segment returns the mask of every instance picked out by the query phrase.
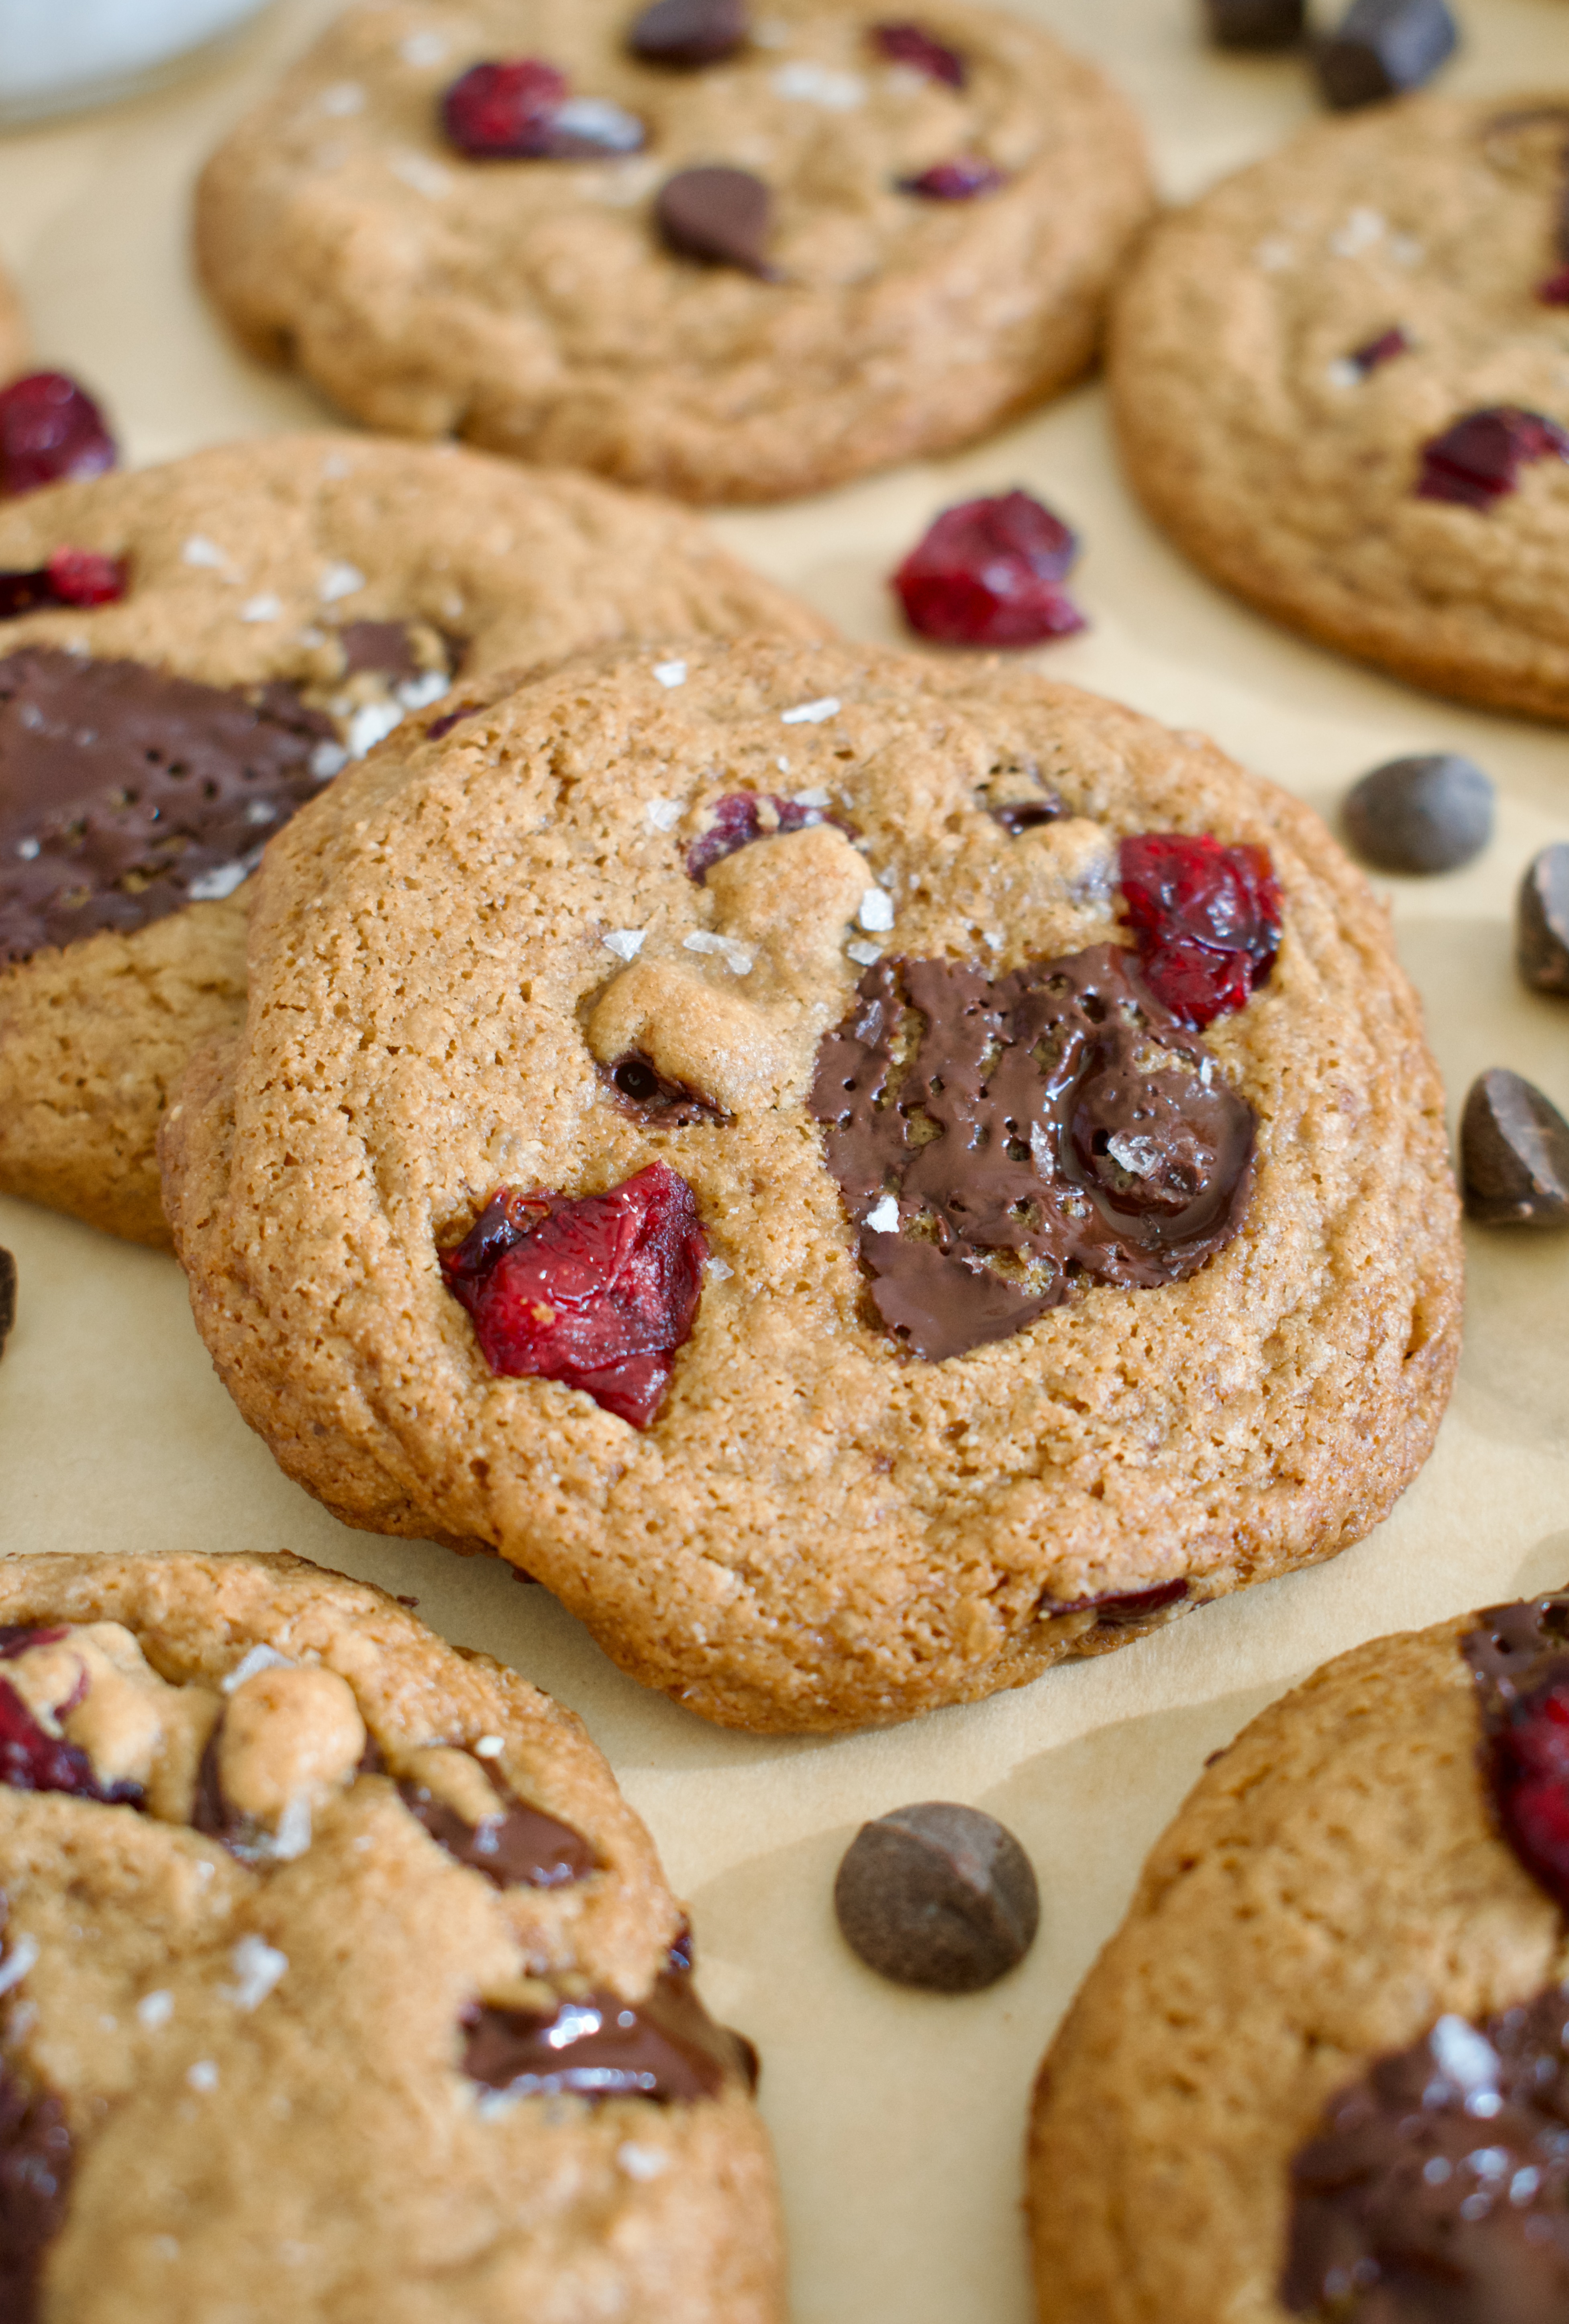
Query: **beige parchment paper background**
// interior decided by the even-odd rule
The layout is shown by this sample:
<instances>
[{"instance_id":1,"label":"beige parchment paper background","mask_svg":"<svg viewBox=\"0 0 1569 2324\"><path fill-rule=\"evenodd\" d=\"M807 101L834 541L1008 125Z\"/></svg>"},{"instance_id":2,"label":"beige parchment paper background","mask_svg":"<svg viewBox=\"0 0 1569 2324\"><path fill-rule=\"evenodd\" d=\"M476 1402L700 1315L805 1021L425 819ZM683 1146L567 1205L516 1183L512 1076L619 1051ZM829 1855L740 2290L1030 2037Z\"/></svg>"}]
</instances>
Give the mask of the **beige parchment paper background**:
<instances>
[{"instance_id":1,"label":"beige parchment paper background","mask_svg":"<svg viewBox=\"0 0 1569 2324\"><path fill-rule=\"evenodd\" d=\"M1143 1854L1214 1748L1310 1666L1362 1639L1569 1577L1569 1236L1472 1232L1466 1358L1431 1464L1380 1532L1330 1565L1232 1599L1113 1656L1057 1672L993 1702L846 1741L753 1740L712 1729L621 1677L542 1590L520 1587L503 1565L346 1531L284 1480L226 1402L194 1333L175 1264L22 1204L0 1201L0 1236L21 1267L21 1317L0 1371L0 1551L288 1548L420 1598L422 1614L448 1637L504 1658L583 1713L692 1904L708 1999L758 2040L789 2211L797 2324L1023 2324L1029 2309L1018 2204L1026 2096L1037 2058L1075 1985L1122 1911ZM1146 524L1117 477L1101 391L1094 385L958 459L903 471L818 501L716 520L729 544L865 639L897 636L883 576L939 506L975 493L1028 484L1082 528L1088 548L1075 585L1094 622L1088 636L1048 650L1053 670L1218 742L1328 815L1354 775L1395 752L1450 747L1479 758L1500 789L1497 837L1479 864L1445 879L1389 883L1403 956L1422 991L1454 1112L1474 1074L1497 1062L1526 1073L1569 1110L1569 1006L1527 995L1510 967L1510 899L1528 855L1569 831L1569 737L1426 700L1276 632L1195 577ZM0 140L0 253L23 287L41 355L101 389L136 463L322 417L310 392L241 357L205 308L186 261L189 186L204 152L335 7L335 0L282 0L243 43L153 97ZM835 1864L861 1820L931 1796L974 1802L1007 1821L1031 1853L1043 1887L1042 1933L1026 1966L987 1995L956 2001L882 1986L840 1945L830 1912ZM1167 193L1179 198L1278 142L1315 109L1298 60L1218 59L1199 42L1197 0L1011 0L1102 60L1145 110ZM1561 0L1460 0L1466 47L1449 83L1479 94L1569 82L1569 10Z\"/></svg>"}]
</instances>

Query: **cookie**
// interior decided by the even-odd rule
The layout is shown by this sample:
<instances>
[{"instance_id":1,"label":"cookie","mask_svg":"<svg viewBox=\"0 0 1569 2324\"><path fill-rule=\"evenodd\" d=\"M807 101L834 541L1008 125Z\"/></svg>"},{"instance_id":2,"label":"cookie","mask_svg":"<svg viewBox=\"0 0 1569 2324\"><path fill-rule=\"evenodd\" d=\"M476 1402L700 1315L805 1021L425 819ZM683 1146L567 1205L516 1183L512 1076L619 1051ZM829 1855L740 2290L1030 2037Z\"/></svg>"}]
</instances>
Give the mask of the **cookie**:
<instances>
[{"instance_id":1,"label":"cookie","mask_svg":"<svg viewBox=\"0 0 1569 2324\"><path fill-rule=\"evenodd\" d=\"M1150 1857L1124 1925L1102 1954L1049 2052L1037 2088L1029 2158L1029 2205L1042 2324L1284 2324L1296 2316L1353 2324L1546 2324L1569 2303L1569 2055L1562 1981L1569 1969L1569 1798L1560 1738L1569 1699L1569 1596L1475 1614L1360 1647L1321 1670L1220 1752Z\"/></svg>"},{"instance_id":2,"label":"cookie","mask_svg":"<svg viewBox=\"0 0 1569 2324\"><path fill-rule=\"evenodd\" d=\"M351 1524L493 1547L556 1591L628 1672L713 1719L766 1730L846 1729L985 1694L1355 1539L1380 1517L1429 1448L1455 1363L1460 1269L1438 1084L1380 908L1316 818L1208 745L1034 674L865 650L750 642L590 656L498 698L441 736L395 738L281 835L259 882L245 1036L200 1054L167 1118L164 1191L199 1327L238 1405L291 1472Z\"/></svg>"},{"instance_id":3,"label":"cookie","mask_svg":"<svg viewBox=\"0 0 1569 2324\"><path fill-rule=\"evenodd\" d=\"M1314 128L1159 224L1144 246L1116 305L1109 364L1117 428L1129 475L1153 516L1212 576L1292 627L1439 693L1562 721L1569 706L1569 96L1481 102L1426 98Z\"/></svg>"},{"instance_id":4,"label":"cookie","mask_svg":"<svg viewBox=\"0 0 1569 2324\"><path fill-rule=\"evenodd\" d=\"M254 353L297 364L346 410L374 426L422 437L455 432L497 452L589 468L697 501L761 501L819 489L903 458L959 446L1071 382L1093 359L1108 281L1152 200L1139 124L1120 95L1031 23L958 0L933 0L918 26L893 21L879 0L781 0L754 13L702 5L706 42L625 0L409 0L347 9L208 162L198 191L198 254L205 282Z\"/></svg>"},{"instance_id":5,"label":"cookie","mask_svg":"<svg viewBox=\"0 0 1569 2324\"><path fill-rule=\"evenodd\" d=\"M686 514L573 475L530 475L468 453L326 435L279 438L200 453L151 471L51 490L0 509L0 1192L44 1202L136 1241L167 1244L153 1154L158 1117L195 1044L239 1022L245 991L245 878L269 834L348 758L367 750L412 706L459 704L466 681L644 629L822 634L826 623L730 558Z\"/></svg>"},{"instance_id":6,"label":"cookie","mask_svg":"<svg viewBox=\"0 0 1569 2324\"><path fill-rule=\"evenodd\" d=\"M383 1594L289 1557L57 1555L7 1559L0 1568L0 2307L12 2324L63 2316L88 2324L239 2314L441 2319L480 2314L761 2323L782 2315L779 2232L767 2141L749 2098L750 2049L707 2017L690 1979L690 1941L647 1836L577 1720L489 1658L452 1649Z\"/></svg>"}]
</instances>

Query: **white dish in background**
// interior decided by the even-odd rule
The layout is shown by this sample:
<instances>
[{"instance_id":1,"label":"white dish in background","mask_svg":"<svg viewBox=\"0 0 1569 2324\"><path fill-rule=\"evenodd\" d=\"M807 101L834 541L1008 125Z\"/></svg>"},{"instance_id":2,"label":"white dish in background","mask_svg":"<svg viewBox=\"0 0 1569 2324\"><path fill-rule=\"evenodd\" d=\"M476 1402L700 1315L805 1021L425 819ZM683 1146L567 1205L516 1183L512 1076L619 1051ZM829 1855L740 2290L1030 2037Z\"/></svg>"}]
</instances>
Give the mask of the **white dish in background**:
<instances>
[{"instance_id":1,"label":"white dish in background","mask_svg":"<svg viewBox=\"0 0 1569 2324\"><path fill-rule=\"evenodd\" d=\"M160 78L181 59L258 14L270 0L0 0L0 124L20 122L122 97Z\"/></svg>"}]
</instances>

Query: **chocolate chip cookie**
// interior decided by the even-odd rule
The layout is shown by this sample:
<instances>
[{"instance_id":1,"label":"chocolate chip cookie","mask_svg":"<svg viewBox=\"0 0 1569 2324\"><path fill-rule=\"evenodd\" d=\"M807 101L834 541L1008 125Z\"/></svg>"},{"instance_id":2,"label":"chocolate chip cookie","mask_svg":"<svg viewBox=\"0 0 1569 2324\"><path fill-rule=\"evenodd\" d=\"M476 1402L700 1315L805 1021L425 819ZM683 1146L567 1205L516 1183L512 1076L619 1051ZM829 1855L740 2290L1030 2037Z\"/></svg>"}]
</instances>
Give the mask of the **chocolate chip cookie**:
<instances>
[{"instance_id":1,"label":"chocolate chip cookie","mask_svg":"<svg viewBox=\"0 0 1569 2324\"><path fill-rule=\"evenodd\" d=\"M1118 430L1131 477L1156 518L1213 576L1290 625L1438 692L1557 720L1569 713L1569 95L1481 102L1425 99L1312 129L1157 227L1121 294L1112 334L1112 382Z\"/></svg>"},{"instance_id":2,"label":"chocolate chip cookie","mask_svg":"<svg viewBox=\"0 0 1569 2324\"><path fill-rule=\"evenodd\" d=\"M1353 2324L1548 2324L1569 2306L1569 1593L1463 1617L1418 1634L1376 1641L1334 1662L1258 1720L1213 1764L1150 1858L1127 1920L1092 1972L1045 2061L1037 2090L1029 2172L1039 2309L1044 2324L1284 2324L1297 2317Z\"/></svg>"},{"instance_id":3,"label":"chocolate chip cookie","mask_svg":"<svg viewBox=\"0 0 1569 2324\"><path fill-rule=\"evenodd\" d=\"M745 2042L709 2020L691 1983L691 1944L647 1836L577 1720L495 1663L451 1649L383 1594L288 1557L14 1558L0 1567L0 2305L10 2324L68 2316L82 2324L197 2323L219 2314L397 2317L425 2324L479 2314L763 2324L782 2315L779 2236L767 2142L748 2096L756 2064Z\"/></svg>"},{"instance_id":4,"label":"chocolate chip cookie","mask_svg":"<svg viewBox=\"0 0 1569 2324\"><path fill-rule=\"evenodd\" d=\"M245 882L272 832L412 710L443 715L470 680L643 629L821 634L826 625L773 586L743 569L683 513L573 475L530 475L468 453L327 435L281 438L198 454L152 471L52 489L0 508L0 1191L39 1200L137 1241L167 1243L153 1153L158 1116L195 1043L238 1022L245 995Z\"/></svg>"},{"instance_id":5,"label":"chocolate chip cookie","mask_svg":"<svg viewBox=\"0 0 1569 2324\"><path fill-rule=\"evenodd\" d=\"M404 0L348 8L209 161L198 193L198 253L206 282L249 347L267 359L294 362L344 407L374 425L422 437L454 432L495 451L588 468L700 501L762 501L824 487L901 458L962 444L1067 383L1093 359L1108 281L1151 200L1140 133L1130 107L1096 73L1017 14L937 0L912 24L881 0L685 0L674 17L631 0Z\"/></svg>"},{"instance_id":6,"label":"chocolate chip cookie","mask_svg":"<svg viewBox=\"0 0 1569 2324\"><path fill-rule=\"evenodd\" d=\"M555 1590L629 1672L714 1719L763 1729L846 1729L985 1694L1355 1539L1381 1517L1429 1448L1456 1360L1460 1260L1437 1081L1381 909L1316 817L1209 746L1036 675L833 647L751 643L603 652L496 697L440 735L405 728L280 835L259 881L245 1032L199 1055L167 1120L164 1188L198 1324L230 1390L287 1469L352 1524L492 1546Z\"/></svg>"}]
</instances>

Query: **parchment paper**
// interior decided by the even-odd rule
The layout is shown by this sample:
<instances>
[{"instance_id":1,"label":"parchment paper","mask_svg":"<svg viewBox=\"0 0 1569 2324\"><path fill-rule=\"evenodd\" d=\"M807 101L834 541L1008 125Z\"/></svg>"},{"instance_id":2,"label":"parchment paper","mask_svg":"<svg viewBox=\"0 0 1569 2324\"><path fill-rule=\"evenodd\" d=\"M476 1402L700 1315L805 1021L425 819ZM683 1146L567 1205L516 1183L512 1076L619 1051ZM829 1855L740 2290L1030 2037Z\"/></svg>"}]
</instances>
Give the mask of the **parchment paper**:
<instances>
[{"instance_id":1,"label":"parchment paper","mask_svg":"<svg viewBox=\"0 0 1569 2324\"><path fill-rule=\"evenodd\" d=\"M674 1883L692 1900L707 1997L759 2041L789 2213L798 2324L1023 2324L1029 2307L1018 2201L1027 2089L1045 2040L1130 1894L1142 1855L1214 1748L1310 1666L1361 1639L1569 1576L1569 1237L1472 1233L1467 1351L1460 1387L1430 1465L1380 1533L1328 1566L1227 1600L1144 1643L983 1705L848 1741L760 1742L715 1731L621 1678L542 1590L520 1587L502 1565L346 1531L285 1480L228 1405L195 1334L175 1264L19 1204L0 1202L0 1239L20 1260L21 1319L0 1370L0 1551L285 1547L407 1592L449 1637L495 1652L580 1711L655 1832ZM1402 953L1424 995L1454 1108L1485 1065L1509 1064L1569 1109L1569 1005L1527 996L1510 967L1510 899L1527 856L1569 831L1569 736L1431 702L1278 632L1197 579L1146 524L1118 480L1094 386L960 459L896 474L812 503L717 520L730 544L864 638L897 636L882 578L937 507L974 492L1029 484L1082 528L1088 546L1075 585L1094 622L1088 637L1048 650L1051 669L1220 742L1329 814L1353 776L1396 752L1455 747L1479 758L1500 787L1499 833L1479 865L1443 880L1390 883ZM199 158L333 8L334 0L284 0L245 43L157 97L0 142L0 252L22 281L42 356L100 387L137 462L322 416L310 392L241 357L204 305L186 263L188 190ZM836 1938L830 1892L839 1855L862 1819L930 1796L976 1802L1008 1821L1033 1856L1044 1894L1042 1934L1024 1969L987 1995L958 2001L901 1994L863 1970ZM1105 63L1146 110L1167 191L1179 197L1276 143L1315 108L1299 60L1222 60L1198 42L1196 0L1013 0ZM1470 0L1453 88L1484 92L1569 82L1569 12L1561 0Z\"/></svg>"}]
</instances>

